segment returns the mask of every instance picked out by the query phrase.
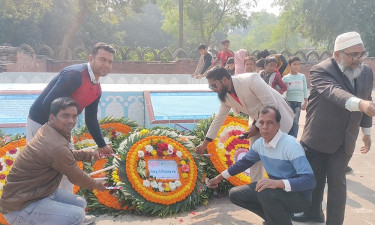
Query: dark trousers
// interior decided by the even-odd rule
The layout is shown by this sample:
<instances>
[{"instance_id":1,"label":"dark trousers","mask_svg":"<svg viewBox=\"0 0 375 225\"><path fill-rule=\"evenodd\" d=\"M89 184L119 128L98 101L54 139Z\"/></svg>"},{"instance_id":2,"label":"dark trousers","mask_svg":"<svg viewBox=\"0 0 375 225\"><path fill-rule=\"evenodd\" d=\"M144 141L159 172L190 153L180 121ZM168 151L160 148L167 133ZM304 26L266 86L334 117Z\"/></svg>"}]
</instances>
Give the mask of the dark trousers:
<instances>
[{"instance_id":1,"label":"dark trousers","mask_svg":"<svg viewBox=\"0 0 375 225\"><path fill-rule=\"evenodd\" d=\"M291 218L291 213L300 212L307 209L310 203L300 192L287 192L281 189L266 189L261 192L255 191L256 183L257 182L246 185L244 185L232 188L229 193L229 197L232 203L249 210L261 217L267 222L267 225L292 225Z\"/></svg>"},{"instance_id":2,"label":"dark trousers","mask_svg":"<svg viewBox=\"0 0 375 225\"><path fill-rule=\"evenodd\" d=\"M293 124L291 129L290 130L288 134L296 138L297 138L299 127L299 121L301 109L301 102L291 101L287 101L290 107L293 111L295 115L294 119L293 120Z\"/></svg>"},{"instance_id":3,"label":"dark trousers","mask_svg":"<svg viewBox=\"0 0 375 225\"><path fill-rule=\"evenodd\" d=\"M328 184L327 211L326 225L343 225L346 201L346 184L345 169L352 155L345 152L343 147L341 148L333 154L322 153L308 148L309 147L304 146L307 159L310 163L314 173L316 181L316 187L313 191L312 198L312 204L306 212L305 210L305 214L315 217L322 215L322 203L326 179Z\"/></svg>"}]
</instances>

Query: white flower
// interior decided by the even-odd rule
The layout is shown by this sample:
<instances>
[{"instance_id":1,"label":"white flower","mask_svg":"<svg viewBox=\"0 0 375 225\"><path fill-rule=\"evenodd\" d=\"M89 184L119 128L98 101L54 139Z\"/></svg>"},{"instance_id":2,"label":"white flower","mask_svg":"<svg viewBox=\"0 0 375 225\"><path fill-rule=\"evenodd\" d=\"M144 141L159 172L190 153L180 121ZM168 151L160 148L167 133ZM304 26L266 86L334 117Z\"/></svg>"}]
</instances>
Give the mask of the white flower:
<instances>
[{"instance_id":1,"label":"white flower","mask_svg":"<svg viewBox=\"0 0 375 225\"><path fill-rule=\"evenodd\" d=\"M140 160L138 165L139 165L140 168L145 168L146 166L146 162L144 160Z\"/></svg>"},{"instance_id":2,"label":"white flower","mask_svg":"<svg viewBox=\"0 0 375 225\"><path fill-rule=\"evenodd\" d=\"M143 186L147 188L151 186L151 182L148 180L143 180Z\"/></svg>"},{"instance_id":3,"label":"white flower","mask_svg":"<svg viewBox=\"0 0 375 225\"><path fill-rule=\"evenodd\" d=\"M209 178L205 178L205 184L208 184L209 180Z\"/></svg>"},{"instance_id":4,"label":"white flower","mask_svg":"<svg viewBox=\"0 0 375 225\"><path fill-rule=\"evenodd\" d=\"M160 186L158 188L160 192L164 192L164 188Z\"/></svg>"},{"instance_id":5,"label":"white flower","mask_svg":"<svg viewBox=\"0 0 375 225\"><path fill-rule=\"evenodd\" d=\"M123 135L122 132L116 132L116 137L119 137Z\"/></svg>"},{"instance_id":6,"label":"white flower","mask_svg":"<svg viewBox=\"0 0 375 225\"><path fill-rule=\"evenodd\" d=\"M173 152L174 148L172 145L168 144L168 150L172 150Z\"/></svg>"},{"instance_id":7,"label":"white flower","mask_svg":"<svg viewBox=\"0 0 375 225\"><path fill-rule=\"evenodd\" d=\"M220 142L219 144L218 142L218 148L224 149L225 148L224 144Z\"/></svg>"},{"instance_id":8,"label":"white flower","mask_svg":"<svg viewBox=\"0 0 375 225\"><path fill-rule=\"evenodd\" d=\"M17 152L16 150L16 153L12 154L8 151L6 152L6 156L8 156L14 159L17 157L20 151L20 148L16 148Z\"/></svg>"},{"instance_id":9,"label":"white flower","mask_svg":"<svg viewBox=\"0 0 375 225\"><path fill-rule=\"evenodd\" d=\"M6 167L5 161L4 163L2 159L0 162L1 167L2 165L2 170L0 172L1 173L6 171L7 169L7 165Z\"/></svg>"},{"instance_id":10,"label":"white flower","mask_svg":"<svg viewBox=\"0 0 375 225\"><path fill-rule=\"evenodd\" d=\"M120 186L124 184L124 183L120 181L116 183L116 186Z\"/></svg>"},{"instance_id":11,"label":"white flower","mask_svg":"<svg viewBox=\"0 0 375 225\"><path fill-rule=\"evenodd\" d=\"M144 152L142 151L138 151L138 157L140 158L144 157Z\"/></svg>"},{"instance_id":12,"label":"white flower","mask_svg":"<svg viewBox=\"0 0 375 225\"><path fill-rule=\"evenodd\" d=\"M173 183L175 183L176 187L179 187L183 184L178 180L177 180Z\"/></svg>"},{"instance_id":13,"label":"white flower","mask_svg":"<svg viewBox=\"0 0 375 225\"><path fill-rule=\"evenodd\" d=\"M158 186L159 188L163 186L163 183L162 182L158 182Z\"/></svg>"},{"instance_id":14,"label":"white flower","mask_svg":"<svg viewBox=\"0 0 375 225\"><path fill-rule=\"evenodd\" d=\"M177 151L176 154L180 159L183 155L181 151Z\"/></svg>"},{"instance_id":15,"label":"white flower","mask_svg":"<svg viewBox=\"0 0 375 225\"><path fill-rule=\"evenodd\" d=\"M170 190L173 191L177 188L176 184L173 182L169 182Z\"/></svg>"},{"instance_id":16,"label":"white flower","mask_svg":"<svg viewBox=\"0 0 375 225\"><path fill-rule=\"evenodd\" d=\"M123 150L124 149L126 144L127 144L127 140L124 140L119 146L119 150Z\"/></svg>"},{"instance_id":17,"label":"white flower","mask_svg":"<svg viewBox=\"0 0 375 225\"><path fill-rule=\"evenodd\" d=\"M151 187L154 188L158 188L158 183L154 180L149 183L151 183Z\"/></svg>"},{"instance_id":18,"label":"white flower","mask_svg":"<svg viewBox=\"0 0 375 225\"><path fill-rule=\"evenodd\" d=\"M104 140L106 144L111 143L110 139L107 137L103 137ZM91 140L95 143L93 139L89 139Z\"/></svg>"},{"instance_id":19,"label":"white flower","mask_svg":"<svg viewBox=\"0 0 375 225\"><path fill-rule=\"evenodd\" d=\"M3 188L3 185L0 181L0 190L4 189Z\"/></svg>"},{"instance_id":20,"label":"white flower","mask_svg":"<svg viewBox=\"0 0 375 225\"><path fill-rule=\"evenodd\" d=\"M167 151L169 155L172 155L173 154L173 150L169 149L167 150L169 151Z\"/></svg>"},{"instance_id":21,"label":"white flower","mask_svg":"<svg viewBox=\"0 0 375 225\"><path fill-rule=\"evenodd\" d=\"M154 150L152 146L150 145L146 145L148 146L145 146L146 151L151 153L152 150Z\"/></svg>"}]
</instances>

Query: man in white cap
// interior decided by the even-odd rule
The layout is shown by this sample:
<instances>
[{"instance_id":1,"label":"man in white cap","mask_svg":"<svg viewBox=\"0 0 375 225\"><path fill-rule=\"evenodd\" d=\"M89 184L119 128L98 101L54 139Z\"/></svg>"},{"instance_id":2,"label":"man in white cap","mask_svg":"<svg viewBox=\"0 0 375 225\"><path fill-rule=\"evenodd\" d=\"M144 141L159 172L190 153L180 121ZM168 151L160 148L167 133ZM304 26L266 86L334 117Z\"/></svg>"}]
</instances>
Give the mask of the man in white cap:
<instances>
[{"instance_id":1,"label":"man in white cap","mask_svg":"<svg viewBox=\"0 0 375 225\"><path fill-rule=\"evenodd\" d=\"M325 218L322 209L323 196L326 180L328 184L327 211L326 225L342 225L344 220L346 197L346 183L345 170L354 150L360 127L362 128L364 146L360 150L363 155L370 150L371 143L370 132L372 124L372 118L375 114L375 105L372 101L371 94L373 86L373 74L371 69L363 64L364 59L368 56L360 36L357 32L349 32L339 35L336 39L334 48L333 57L325 60L311 68L310 72L311 90L306 111L306 122L300 144L305 148L306 155L314 172L316 180L316 187L313 192L311 206L307 211L293 216L292 220L303 222L307 221L324 222Z\"/></svg>"}]
</instances>

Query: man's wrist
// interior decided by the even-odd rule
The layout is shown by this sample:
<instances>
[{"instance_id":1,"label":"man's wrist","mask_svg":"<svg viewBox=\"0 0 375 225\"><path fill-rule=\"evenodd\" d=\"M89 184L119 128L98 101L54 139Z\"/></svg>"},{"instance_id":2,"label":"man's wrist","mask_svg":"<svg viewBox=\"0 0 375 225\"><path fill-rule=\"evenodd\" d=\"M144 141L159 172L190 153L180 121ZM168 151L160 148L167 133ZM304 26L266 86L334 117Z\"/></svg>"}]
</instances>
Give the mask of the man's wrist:
<instances>
[{"instance_id":1,"label":"man's wrist","mask_svg":"<svg viewBox=\"0 0 375 225\"><path fill-rule=\"evenodd\" d=\"M345 106L345 108L350 111L352 112L355 111L360 111L360 103L362 100L362 99L355 97L351 97L346 101Z\"/></svg>"},{"instance_id":2,"label":"man's wrist","mask_svg":"<svg viewBox=\"0 0 375 225\"><path fill-rule=\"evenodd\" d=\"M209 143L214 140L210 139L212 138L207 137L203 140L206 141L208 142L206 143Z\"/></svg>"},{"instance_id":3,"label":"man's wrist","mask_svg":"<svg viewBox=\"0 0 375 225\"><path fill-rule=\"evenodd\" d=\"M280 180L283 182L281 183L283 183L281 188L285 190L286 192L290 192L291 190L291 186L289 180L285 179Z\"/></svg>"},{"instance_id":4,"label":"man's wrist","mask_svg":"<svg viewBox=\"0 0 375 225\"><path fill-rule=\"evenodd\" d=\"M372 127L368 128L361 127L361 128L363 135L371 136L369 135L371 135L371 128Z\"/></svg>"},{"instance_id":5,"label":"man's wrist","mask_svg":"<svg viewBox=\"0 0 375 225\"><path fill-rule=\"evenodd\" d=\"M222 172L221 175L224 179L227 179L231 177L231 176L228 171L229 170L226 170Z\"/></svg>"}]
</instances>

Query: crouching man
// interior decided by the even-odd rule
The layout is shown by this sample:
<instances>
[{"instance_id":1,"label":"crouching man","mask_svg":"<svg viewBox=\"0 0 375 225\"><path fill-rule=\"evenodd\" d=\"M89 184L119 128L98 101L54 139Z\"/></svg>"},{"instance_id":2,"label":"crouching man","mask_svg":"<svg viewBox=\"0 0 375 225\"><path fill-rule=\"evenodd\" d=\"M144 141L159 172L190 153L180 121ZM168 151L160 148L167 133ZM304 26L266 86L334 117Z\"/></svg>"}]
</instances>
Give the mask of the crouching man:
<instances>
[{"instance_id":1,"label":"crouching man","mask_svg":"<svg viewBox=\"0 0 375 225\"><path fill-rule=\"evenodd\" d=\"M264 224L271 225L292 225L291 218L291 213L296 212L300 212L308 208L311 204L312 189L315 187L315 178L311 167L305 156L303 148L295 138L287 134L280 131L280 124L281 116L279 111L275 108L271 106L265 106L259 110L259 129L261 137L252 146L249 152L240 160L216 177L210 180L208 184L209 187L217 187L223 178L228 178L244 171L256 163L261 160L267 173L270 178L263 178L257 182L232 188L230 191L229 196L232 203L249 210L261 217L265 220Z\"/></svg>"},{"instance_id":2,"label":"crouching man","mask_svg":"<svg viewBox=\"0 0 375 225\"><path fill-rule=\"evenodd\" d=\"M78 109L77 103L73 100L67 97L58 98L52 102L49 117L49 121L41 127L34 138L30 141L16 159L6 180L0 200L0 210L9 224L17 224L60 225L64 224L77 225L82 224L85 217L85 213L86 203L85 199L66 190L58 188L63 175L66 175L70 182L81 187L89 189L105 190L105 186L99 181L94 180L78 167L77 161L91 161L92 158L99 159L99 150L70 150L69 146L71 138L71 132L77 121Z\"/></svg>"}]
</instances>

